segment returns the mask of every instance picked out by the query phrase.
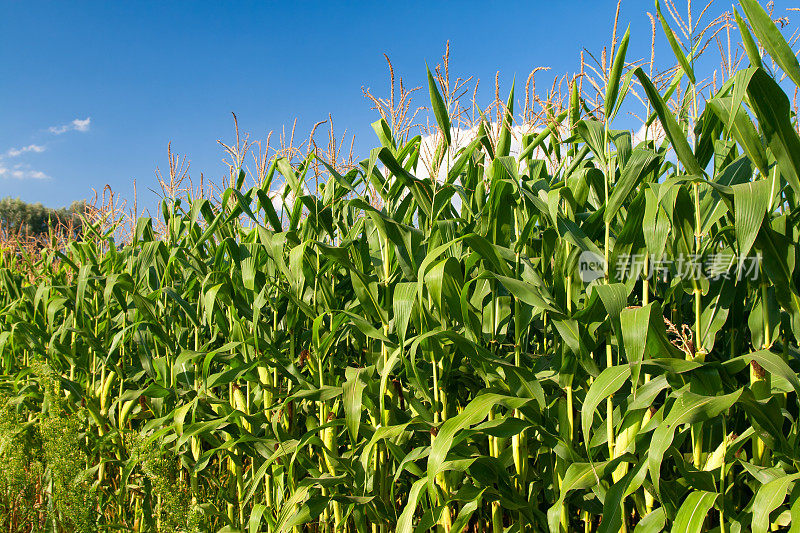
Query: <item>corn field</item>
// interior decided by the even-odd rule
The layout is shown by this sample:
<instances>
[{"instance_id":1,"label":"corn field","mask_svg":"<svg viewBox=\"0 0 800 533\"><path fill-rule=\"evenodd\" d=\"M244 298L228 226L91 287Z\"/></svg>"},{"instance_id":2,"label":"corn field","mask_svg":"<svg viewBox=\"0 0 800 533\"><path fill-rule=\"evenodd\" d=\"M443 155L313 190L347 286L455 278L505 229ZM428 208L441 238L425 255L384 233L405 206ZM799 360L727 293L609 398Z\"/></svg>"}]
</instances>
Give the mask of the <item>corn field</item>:
<instances>
[{"instance_id":1,"label":"corn field","mask_svg":"<svg viewBox=\"0 0 800 533\"><path fill-rule=\"evenodd\" d=\"M113 218L86 219L83 235L34 252L6 244L0 255L0 515L4 531L445 532L800 531L800 267L800 135L790 98L800 84L800 66L790 43L757 0L741 0L723 30L740 32L744 56L712 85L694 74L705 37L689 24L689 38L680 39L658 6L652 27L665 34L678 65L655 81L647 63L627 59L629 34L615 40L594 75L595 100L575 76L562 97L546 99L536 128L518 136L515 90L495 109L500 120L481 113L472 129L456 128L460 111L448 73L427 71L434 149L389 112L373 125L380 144L363 160L343 166L310 150L304 157L272 156L252 181L236 141L232 178L216 199L185 193L164 195L158 217L140 217L124 241ZM647 113L640 133L613 128L622 108L639 98Z\"/></svg>"}]
</instances>

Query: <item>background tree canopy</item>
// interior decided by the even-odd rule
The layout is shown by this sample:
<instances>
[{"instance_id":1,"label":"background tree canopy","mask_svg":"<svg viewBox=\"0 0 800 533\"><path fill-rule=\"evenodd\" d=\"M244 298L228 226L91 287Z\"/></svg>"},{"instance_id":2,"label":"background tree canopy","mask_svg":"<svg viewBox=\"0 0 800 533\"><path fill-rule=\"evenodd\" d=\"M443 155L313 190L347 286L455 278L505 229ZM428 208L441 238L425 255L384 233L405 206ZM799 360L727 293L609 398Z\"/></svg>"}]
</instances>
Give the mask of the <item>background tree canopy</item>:
<instances>
[{"instance_id":1,"label":"background tree canopy","mask_svg":"<svg viewBox=\"0 0 800 533\"><path fill-rule=\"evenodd\" d=\"M40 203L30 204L23 201L18 198L5 197L0 202L0 231L5 236L17 235L36 236L46 234L51 225L55 226L61 223L68 227L71 221L78 231L81 224L80 214L84 211L85 201L75 201L68 207L56 209L46 207Z\"/></svg>"}]
</instances>

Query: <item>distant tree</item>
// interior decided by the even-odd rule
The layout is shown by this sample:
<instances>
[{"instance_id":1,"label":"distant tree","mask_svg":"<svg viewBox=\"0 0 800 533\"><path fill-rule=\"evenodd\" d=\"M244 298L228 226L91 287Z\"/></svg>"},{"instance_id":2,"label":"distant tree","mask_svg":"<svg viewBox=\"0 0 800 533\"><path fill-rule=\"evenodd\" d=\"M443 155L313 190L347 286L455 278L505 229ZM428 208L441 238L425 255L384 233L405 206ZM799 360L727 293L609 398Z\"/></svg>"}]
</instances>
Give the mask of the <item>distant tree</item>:
<instances>
[{"instance_id":1,"label":"distant tree","mask_svg":"<svg viewBox=\"0 0 800 533\"><path fill-rule=\"evenodd\" d=\"M80 216L83 212L85 207L85 201L72 202L71 206L58 209L47 208L40 203L30 204L23 201L18 198L5 197L0 202L0 235L7 237L15 235L22 235L28 237L35 237L46 235L51 227L56 228L60 226L73 228L73 232L80 233L82 222Z\"/></svg>"}]
</instances>

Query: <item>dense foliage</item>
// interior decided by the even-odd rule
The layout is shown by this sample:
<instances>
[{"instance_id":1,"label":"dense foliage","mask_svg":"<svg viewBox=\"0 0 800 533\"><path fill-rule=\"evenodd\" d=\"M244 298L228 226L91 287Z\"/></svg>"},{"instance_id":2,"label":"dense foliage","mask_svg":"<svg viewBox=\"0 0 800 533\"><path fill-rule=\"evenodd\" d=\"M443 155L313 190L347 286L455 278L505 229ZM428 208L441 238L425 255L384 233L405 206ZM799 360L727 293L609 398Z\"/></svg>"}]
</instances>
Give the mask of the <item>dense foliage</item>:
<instances>
[{"instance_id":1,"label":"dense foliage","mask_svg":"<svg viewBox=\"0 0 800 533\"><path fill-rule=\"evenodd\" d=\"M78 234L80 230L81 220L80 216L84 209L84 202L75 202L68 208L53 209L45 207L41 203L29 204L17 198L6 197L0 200L0 238L9 239L16 236L33 237L46 235L50 229L59 225L67 226L72 225L74 234Z\"/></svg>"},{"instance_id":2,"label":"dense foliage","mask_svg":"<svg viewBox=\"0 0 800 533\"><path fill-rule=\"evenodd\" d=\"M312 154L297 163L275 157L254 187L246 189L243 169L219 200L167 197L159 221L140 218L129 243L116 244L117 227L86 225L83 238L40 256L35 284L18 272L24 257L0 253L0 349L2 401L0 428L0 514L8 531L290 531L546 531L758 531L800 525L800 471L798 238L800 143L789 101L756 41L796 86L800 81L800 65L776 26L755 0L740 0L746 20L737 16L751 66L732 74L705 103L698 97L692 58L674 46L680 65L661 95L643 69L626 67L627 33L612 53L602 107L591 111L574 82L566 105L553 109L546 128L522 136L520 153L512 155L513 90L497 135L482 121L467 144L454 149L450 93L429 74L432 108L440 131L430 170L421 169L422 137L404 138L384 119L374 125L382 144L357 166L343 171ZM634 86L644 94L663 133L639 140L611 124ZM326 178L309 194L304 184L318 167ZM665 103L679 90L678 110Z\"/></svg>"}]
</instances>

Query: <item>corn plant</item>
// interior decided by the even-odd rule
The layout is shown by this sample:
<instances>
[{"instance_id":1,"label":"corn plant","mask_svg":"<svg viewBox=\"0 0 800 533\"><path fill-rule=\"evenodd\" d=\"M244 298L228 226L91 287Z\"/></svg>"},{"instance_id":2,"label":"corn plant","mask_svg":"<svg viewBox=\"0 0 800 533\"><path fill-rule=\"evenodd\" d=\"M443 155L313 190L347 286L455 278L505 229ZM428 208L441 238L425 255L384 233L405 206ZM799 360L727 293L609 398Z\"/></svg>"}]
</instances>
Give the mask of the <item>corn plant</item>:
<instances>
[{"instance_id":1,"label":"corn plant","mask_svg":"<svg viewBox=\"0 0 800 533\"><path fill-rule=\"evenodd\" d=\"M507 531L762 531L800 527L800 428L798 424L800 303L798 260L800 139L788 96L800 83L800 66L790 45L757 0L743 0L733 14L750 66L731 72L720 88L707 89L695 74L702 40L691 34L685 47L655 4L678 65L661 84L628 56L629 33L612 46L598 101L592 101L574 77L565 98L543 108L544 126L515 140L515 91L499 106L496 124L482 114L466 143L455 138L456 102L446 76L428 71L428 89L438 134L425 138L384 117L372 125L381 144L349 169L311 151L305 158L274 157L251 185L239 157L229 184L216 201L191 194L165 196L157 218L139 217L129 240L120 242L118 223L86 218L82 236L32 254L7 245L0 254L1 455L14 469L0 468L0 514L8 531L219 531L317 532ZM633 94L648 106L643 137L613 125ZM434 152L426 161L422 148L433 138Z\"/></svg>"}]
</instances>

